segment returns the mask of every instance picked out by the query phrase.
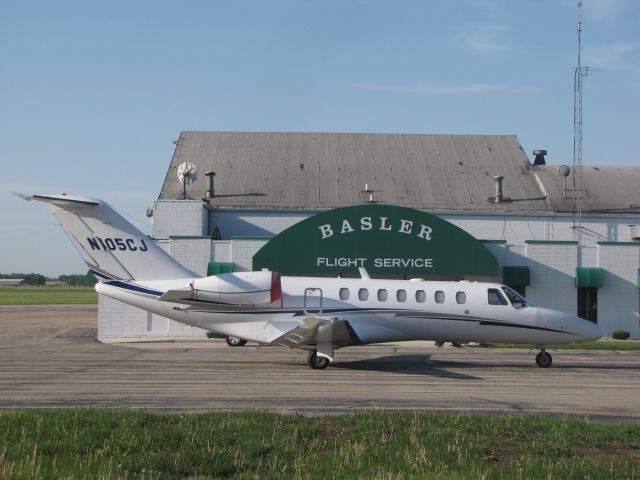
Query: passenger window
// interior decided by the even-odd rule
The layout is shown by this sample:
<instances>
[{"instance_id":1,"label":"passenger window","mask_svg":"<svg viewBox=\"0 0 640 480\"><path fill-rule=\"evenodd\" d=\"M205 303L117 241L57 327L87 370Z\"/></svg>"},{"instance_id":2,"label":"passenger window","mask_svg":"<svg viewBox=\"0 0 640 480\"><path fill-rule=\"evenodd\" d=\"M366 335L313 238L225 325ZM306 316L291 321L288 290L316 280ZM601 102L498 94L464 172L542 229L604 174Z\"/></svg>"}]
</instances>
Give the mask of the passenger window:
<instances>
[{"instance_id":1,"label":"passenger window","mask_svg":"<svg viewBox=\"0 0 640 480\"><path fill-rule=\"evenodd\" d=\"M358 292L358 296L359 300L364 301L368 300L369 293L367 288L360 288Z\"/></svg>"},{"instance_id":2,"label":"passenger window","mask_svg":"<svg viewBox=\"0 0 640 480\"><path fill-rule=\"evenodd\" d=\"M387 301L388 295L388 293L386 289L379 289L377 293L377 297L379 301L383 302Z\"/></svg>"},{"instance_id":3,"label":"passenger window","mask_svg":"<svg viewBox=\"0 0 640 480\"><path fill-rule=\"evenodd\" d=\"M488 303L491 305L508 305L507 301L498 289L488 289Z\"/></svg>"},{"instance_id":4,"label":"passenger window","mask_svg":"<svg viewBox=\"0 0 640 480\"><path fill-rule=\"evenodd\" d=\"M407 297L407 293L406 290L401 289L396 291L396 298L398 302L406 302Z\"/></svg>"},{"instance_id":5,"label":"passenger window","mask_svg":"<svg viewBox=\"0 0 640 480\"><path fill-rule=\"evenodd\" d=\"M350 293L348 288L341 288L339 291L339 298L342 300L348 300L349 298Z\"/></svg>"},{"instance_id":6,"label":"passenger window","mask_svg":"<svg viewBox=\"0 0 640 480\"><path fill-rule=\"evenodd\" d=\"M460 291L456 293L456 303L459 304L465 304L466 302L466 293L461 291Z\"/></svg>"},{"instance_id":7,"label":"passenger window","mask_svg":"<svg viewBox=\"0 0 640 480\"><path fill-rule=\"evenodd\" d=\"M419 303L425 303L426 299L426 294L424 290L417 290L415 294L416 301Z\"/></svg>"},{"instance_id":8,"label":"passenger window","mask_svg":"<svg viewBox=\"0 0 640 480\"><path fill-rule=\"evenodd\" d=\"M445 293L442 291L436 291L434 295L435 302L439 304L440 304L444 303L445 299Z\"/></svg>"}]
</instances>

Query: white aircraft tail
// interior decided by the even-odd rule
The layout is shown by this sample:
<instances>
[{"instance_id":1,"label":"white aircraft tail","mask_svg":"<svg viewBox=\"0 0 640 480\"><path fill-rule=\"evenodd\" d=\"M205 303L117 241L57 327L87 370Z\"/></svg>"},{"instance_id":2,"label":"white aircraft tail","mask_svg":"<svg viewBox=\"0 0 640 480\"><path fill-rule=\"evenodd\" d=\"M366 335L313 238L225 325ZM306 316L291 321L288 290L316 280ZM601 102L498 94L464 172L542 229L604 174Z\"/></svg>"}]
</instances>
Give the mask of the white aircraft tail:
<instances>
[{"instance_id":1,"label":"white aircraft tail","mask_svg":"<svg viewBox=\"0 0 640 480\"><path fill-rule=\"evenodd\" d=\"M68 195L18 195L28 201L35 200L47 203L69 238L86 263L100 281L116 279L121 280L141 280L187 278L199 277L183 266L158 246L150 239L103 201L90 198Z\"/></svg>"}]
</instances>

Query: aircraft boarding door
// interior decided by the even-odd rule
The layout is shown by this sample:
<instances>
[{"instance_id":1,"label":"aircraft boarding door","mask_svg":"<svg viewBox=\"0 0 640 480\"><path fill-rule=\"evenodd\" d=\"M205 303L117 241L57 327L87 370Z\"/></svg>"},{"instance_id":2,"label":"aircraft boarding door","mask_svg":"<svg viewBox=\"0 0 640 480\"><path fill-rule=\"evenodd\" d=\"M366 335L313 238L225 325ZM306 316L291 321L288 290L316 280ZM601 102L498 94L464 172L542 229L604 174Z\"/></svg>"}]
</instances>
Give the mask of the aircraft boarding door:
<instances>
[{"instance_id":1,"label":"aircraft boarding door","mask_svg":"<svg viewBox=\"0 0 640 480\"><path fill-rule=\"evenodd\" d=\"M322 289L318 288L306 288L304 298L304 312L306 315L317 314L322 314L322 304L323 298Z\"/></svg>"}]
</instances>

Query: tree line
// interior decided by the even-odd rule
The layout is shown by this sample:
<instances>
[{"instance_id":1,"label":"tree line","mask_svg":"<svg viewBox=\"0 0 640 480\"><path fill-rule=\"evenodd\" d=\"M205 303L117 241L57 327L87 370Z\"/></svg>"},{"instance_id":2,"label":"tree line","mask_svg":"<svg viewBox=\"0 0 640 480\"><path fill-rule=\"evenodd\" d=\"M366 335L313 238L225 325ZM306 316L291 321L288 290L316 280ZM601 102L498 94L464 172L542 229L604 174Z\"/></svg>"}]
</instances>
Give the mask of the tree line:
<instances>
[{"instance_id":1,"label":"tree line","mask_svg":"<svg viewBox=\"0 0 640 480\"><path fill-rule=\"evenodd\" d=\"M45 285L47 281L61 281L70 286L94 286L97 281L96 276L91 272L89 271L85 274L75 274L61 275L56 278L52 278L36 273L20 273L0 274L0 278L5 279L23 279L25 284L36 286Z\"/></svg>"}]
</instances>

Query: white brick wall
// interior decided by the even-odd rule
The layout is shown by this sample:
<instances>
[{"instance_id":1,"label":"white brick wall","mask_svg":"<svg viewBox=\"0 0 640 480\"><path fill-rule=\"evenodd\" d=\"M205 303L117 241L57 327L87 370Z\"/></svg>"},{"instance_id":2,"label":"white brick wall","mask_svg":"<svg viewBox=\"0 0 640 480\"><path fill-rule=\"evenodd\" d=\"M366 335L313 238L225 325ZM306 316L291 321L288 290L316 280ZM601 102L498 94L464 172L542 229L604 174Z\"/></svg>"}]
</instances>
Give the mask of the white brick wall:
<instances>
[{"instance_id":1,"label":"white brick wall","mask_svg":"<svg viewBox=\"0 0 640 480\"><path fill-rule=\"evenodd\" d=\"M220 240L218 241L213 241L211 244L211 257L212 261L219 262L232 262L232 241L228 240Z\"/></svg>"},{"instance_id":2,"label":"white brick wall","mask_svg":"<svg viewBox=\"0 0 640 480\"><path fill-rule=\"evenodd\" d=\"M208 212L203 206L202 200L157 200L154 205L154 211L152 219L153 223L153 239L166 239L170 236L199 236L208 235Z\"/></svg>"},{"instance_id":3,"label":"white brick wall","mask_svg":"<svg viewBox=\"0 0 640 480\"><path fill-rule=\"evenodd\" d=\"M206 331L202 329L185 325L128 305L105 296L99 294L98 317L98 339L103 342L116 341L137 341L155 339L164 339L168 340L180 338L206 338Z\"/></svg>"},{"instance_id":4,"label":"white brick wall","mask_svg":"<svg viewBox=\"0 0 640 480\"><path fill-rule=\"evenodd\" d=\"M236 271L250 271L252 268L252 260L255 253L267 243L267 240L246 240L234 239L232 242L232 260L235 264Z\"/></svg>"},{"instance_id":5,"label":"white brick wall","mask_svg":"<svg viewBox=\"0 0 640 480\"><path fill-rule=\"evenodd\" d=\"M527 243L525 248L531 277L531 286L527 287L526 295L535 305L542 306L566 312L575 315L577 311L577 291L575 285L575 273L578 257L578 249L576 244L565 244L545 243L541 244Z\"/></svg>"},{"instance_id":6,"label":"white brick wall","mask_svg":"<svg viewBox=\"0 0 640 480\"><path fill-rule=\"evenodd\" d=\"M599 265L604 271L603 287L598 290L598 323L603 327L605 335L609 335L616 330L626 330L635 338L640 338L640 317L639 313L640 291L636 285L638 268L640 268L640 245L599 245Z\"/></svg>"},{"instance_id":7,"label":"white brick wall","mask_svg":"<svg viewBox=\"0 0 640 480\"><path fill-rule=\"evenodd\" d=\"M208 262L211 261L211 241L209 237L199 238L182 238L179 237L170 239L170 254L187 268L191 270L200 276L206 276Z\"/></svg>"}]
</instances>

